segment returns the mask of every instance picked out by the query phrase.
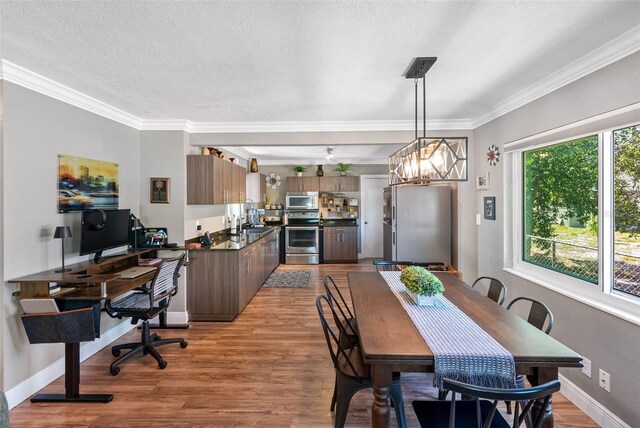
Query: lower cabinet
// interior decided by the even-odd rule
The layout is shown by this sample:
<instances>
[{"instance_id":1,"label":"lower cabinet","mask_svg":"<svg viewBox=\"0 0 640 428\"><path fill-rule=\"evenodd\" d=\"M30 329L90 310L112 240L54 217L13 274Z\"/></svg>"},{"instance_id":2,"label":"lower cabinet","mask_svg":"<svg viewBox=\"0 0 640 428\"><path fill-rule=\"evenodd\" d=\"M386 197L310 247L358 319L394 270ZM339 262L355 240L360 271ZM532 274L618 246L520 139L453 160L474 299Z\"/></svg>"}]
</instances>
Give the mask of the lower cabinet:
<instances>
[{"instance_id":1,"label":"lower cabinet","mask_svg":"<svg viewBox=\"0 0 640 428\"><path fill-rule=\"evenodd\" d=\"M190 321L231 321L244 309L264 283L266 279L279 264L279 230L276 230L240 251L226 250L205 250L193 252L194 261L188 265L187 290L187 307Z\"/></svg>"},{"instance_id":2,"label":"lower cabinet","mask_svg":"<svg viewBox=\"0 0 640 428\"><path fill-rule=\"evenodd\" d=\"M324 246L323 257L325 263L353 263L357 262L358 252L357 226L349 226L345 227L324 227Z\"/></svg>"}]
</instances>

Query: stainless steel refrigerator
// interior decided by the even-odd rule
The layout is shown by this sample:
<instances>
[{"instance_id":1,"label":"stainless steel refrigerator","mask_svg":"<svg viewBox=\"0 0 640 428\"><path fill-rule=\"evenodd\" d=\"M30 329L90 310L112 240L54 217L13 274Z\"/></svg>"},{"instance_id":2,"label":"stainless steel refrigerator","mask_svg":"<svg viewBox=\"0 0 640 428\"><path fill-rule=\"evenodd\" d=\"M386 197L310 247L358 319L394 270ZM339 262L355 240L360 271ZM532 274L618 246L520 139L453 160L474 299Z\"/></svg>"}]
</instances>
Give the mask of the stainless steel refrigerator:
<instances>
[{"instance_id":1,"label":"stainless steel refrigerator","mask_svg":"<svg viewBox=\"0 0 640 428\"><path fill-rule=\"evenodd\" d=\"M451 188L447 186L396 186L385 188L383 192L384 200L383 248L385 260L425 262L440 262L451 265L451 243L452 239L451 226Z\"/></svg>"}]
</instances>

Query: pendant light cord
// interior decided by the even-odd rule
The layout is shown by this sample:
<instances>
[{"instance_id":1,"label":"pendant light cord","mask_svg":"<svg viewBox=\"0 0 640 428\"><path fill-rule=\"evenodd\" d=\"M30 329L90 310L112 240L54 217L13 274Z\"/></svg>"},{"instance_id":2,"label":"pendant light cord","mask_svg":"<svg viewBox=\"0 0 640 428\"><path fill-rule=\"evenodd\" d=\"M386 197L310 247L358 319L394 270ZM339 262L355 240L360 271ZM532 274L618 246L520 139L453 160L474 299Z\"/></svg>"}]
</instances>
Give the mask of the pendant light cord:
<instances>
[{"instance_id":1,"label":"pendant light cord","mask_svg":"<svg viewBox=\"0 0 640 428\"><path fill-rule=\"evenodd\" d=\"M415 94L414 98L415 104L414 112L415 114L415 135L414 139L418 139L418 80L416 77L414 80Z\"/></svg>"},{"instance_id":2,"label":"pendant light cord","mask_svg":"<svg viewBox=\"0 0 640 428\"><path fill-rule=\"evenodd\" d=\"M426 137L426 80L424 75L422 79L423 87L423 137L427 138Z\"/></svg>"}]
</instances>

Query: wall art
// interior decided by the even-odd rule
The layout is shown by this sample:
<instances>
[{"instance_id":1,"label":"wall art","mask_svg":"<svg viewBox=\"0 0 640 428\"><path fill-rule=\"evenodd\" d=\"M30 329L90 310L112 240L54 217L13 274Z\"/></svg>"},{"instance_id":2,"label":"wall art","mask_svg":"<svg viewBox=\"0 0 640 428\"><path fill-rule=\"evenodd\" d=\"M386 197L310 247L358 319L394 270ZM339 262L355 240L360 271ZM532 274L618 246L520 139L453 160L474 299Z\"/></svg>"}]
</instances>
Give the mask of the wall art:
<instances>
[{"instance_id":1,"label":"wall art","mask_svg":"<svg viewBox=\"0 0 640 428\"><path fill-rule=\"evenodd\" d=\"M495 203L496 198L494 197L484 197L484 218L488 220L495 220L496 218L496 201Z\"/></svg>"},{"instance_id":2,"label":"wall art","mask_svg":"<svg viewBox=\"0 0 640 428\"><path fill-rule=\"evenodd\" d=\"M119 203L118 164L110 162L60 154L58 158L59 162L58 177L58 213L74 212L95 209L118 209Z\"/></svg>"},{"instance_id":3,"label":"wall art","mask_svg":"<svg viewBox=\"0 0 640 428\"><path fill-rule=\"evenodd\" d=\"M150 180L150 203L159 203L170 204L170 178L162 177L151 177Z\"/></svg>"}]
</instances>

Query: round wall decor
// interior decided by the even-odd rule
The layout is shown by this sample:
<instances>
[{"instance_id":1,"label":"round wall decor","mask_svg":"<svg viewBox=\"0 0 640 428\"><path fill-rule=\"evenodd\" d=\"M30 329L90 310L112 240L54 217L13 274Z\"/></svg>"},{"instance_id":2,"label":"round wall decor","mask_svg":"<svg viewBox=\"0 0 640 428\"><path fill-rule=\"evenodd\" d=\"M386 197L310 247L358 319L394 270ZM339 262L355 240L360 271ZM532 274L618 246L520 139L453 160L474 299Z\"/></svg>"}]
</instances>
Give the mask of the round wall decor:
<instances>
[{"instance_id":1,"label":"round wall decor","mask_svg":"<svg viewBox=\"0 0 640 428\"><path fill-rule=\"evenodd\" d=\"M500 154L499 149L496 145L492 145L488 147L487 158L488 163L492 166L495 166L499 161Z\"/></svg>"},{"instance_id":2,"label":"round wall decor","mask_svg":"<svg viewBox=\"0 0 640 428\"><path fill-rule=\"evenodd\" d=\"M269 173L266 177L266 186L272 189L275 189L281 185L281 178L278 174L271 172L273 173Z\"/></svg>"}]
</instances>

